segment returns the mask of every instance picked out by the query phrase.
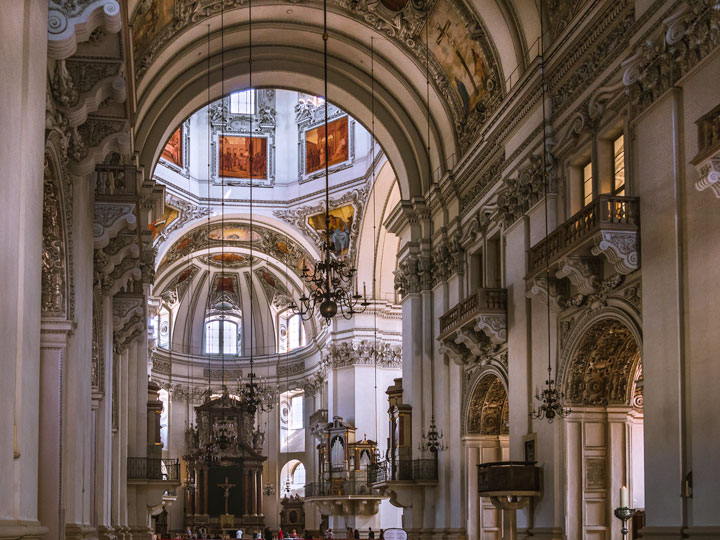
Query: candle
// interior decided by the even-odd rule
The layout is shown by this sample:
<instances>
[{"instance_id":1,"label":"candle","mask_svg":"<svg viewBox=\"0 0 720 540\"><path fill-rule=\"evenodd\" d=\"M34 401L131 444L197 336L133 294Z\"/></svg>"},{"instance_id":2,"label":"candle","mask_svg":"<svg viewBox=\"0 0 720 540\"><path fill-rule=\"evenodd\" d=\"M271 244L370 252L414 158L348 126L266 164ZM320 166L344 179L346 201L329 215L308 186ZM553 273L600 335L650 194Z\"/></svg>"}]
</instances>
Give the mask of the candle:
<instances>
[{"instance_id":1,"label":"candle","mask_svg":"<svg viewBox=\"0 0 720 540\"><path fill-rule=\"evenodd\" d=\"M367 298L366 289L366 284L364 281L363 288L364 294L362 295L366 298Z\"/></svg>"},{"instance_id":2,"label":"candle","mask_svg":"<svg viewBox=\"0 0 720 540\"><path fill-rule=\"evenodd\" d=\"M625 508L627 508L629 505L628 491L626 486L622 486L620 490L620 507Z\"/></svg>"}]
</instances>

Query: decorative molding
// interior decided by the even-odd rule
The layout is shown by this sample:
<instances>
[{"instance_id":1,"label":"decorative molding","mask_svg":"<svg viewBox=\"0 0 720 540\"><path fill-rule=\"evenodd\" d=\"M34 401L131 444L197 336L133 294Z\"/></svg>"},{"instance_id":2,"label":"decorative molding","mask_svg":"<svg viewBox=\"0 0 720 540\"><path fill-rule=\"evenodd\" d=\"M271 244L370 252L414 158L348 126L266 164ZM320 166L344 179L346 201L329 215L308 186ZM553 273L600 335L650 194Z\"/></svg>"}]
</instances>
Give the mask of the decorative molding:
<instances>
[{"instance_id":1,"label":"decorative molding","mask_svg":"<svg viewBox=\"0 0 720 540\"><path fill-rule=\"evenodd\" d=\"M164 203L177 209L179 214L177 218L160 232L153 243L157 246L166 241L171 233L182 228L187 224L206 217L210 214L210 209L206 206L200 206L192 202L186 201L172 195L168 194Z\"/></svg>"},{"instance_id":2,"label":"decorative molding","mask_svg":"<svg viewBox=\"0 0 720 540\"><path fill-rule=\"evenodd\" d=\"M695 186L698 191L703 191L709 188L716 198L720 198L720 148L715 153L700 161L695 164L699 179L695 182Z\"/></svg>"},{"instance_id":3,"label":"decorative molding","mask_svg":"<svg viewBox=\"0 0 720 540\"><path fill-rule=\"evenodd\" d=\"M88 119L88 114L98 111L109 100L122 104L127 98L126 80L122 72L122 60L113 58L109 59L90 57L83 57L75 56L70 59L58 61L53 86L53 95L61 106L72 128L81 125Z\"/></svg>"},{"instance_id":4,"label":"decorative molding","mask_svg":"<svg viewBox=\"0 0 720 540\"><path fill-rule=\"evenodd\" d=\"M307 131L323 126L325 121L324 105L316 105L310 101L301 99L295 109L298 128L298 183L304 183L319 178L324 178L325 174L324 166L319 170L308 173L305 168L306 164L306 135ZM344 118L348 118L348 159L340 163L329 166L329 175L352 167L355 161L355 121L341 109L328 103L328 123Z\"/></svg>"},{"instance_id":5,"label":"decorative molding","mask_svg":"<svg viewBox=\"0 0 720 540\"><path fill-rule=\"evenodd\" d=\"M677 10L652 29L649 35L644 36L634 54L622 62L623 74L623 81L626 91L640 111L653 103L720 44L720 10L713 0L683 1Z\"/></svg>"},{"instance_id":6,"label":"decorative molding","mask_svg":"<svg viewBox=\"0 0 720 540\"><path fill-rule=\"evenodd\" d=\"M593 238L594 246L591 250L593 255L598 255L603 254L614 267L615 271L624 275L631 273L639 268L639 257L638 234L636 231L601 231Z\"/></svg>"},{"instance_id":7,"label":"decorative molding","mask_svg":"<svg viewBox=\"0 0 720 540\"><path fill-rule=\"evenodd\" d=\"M114 34L122 30L122 13L118 0L50 0L48 15L48 56L55 59L63 59L72 56L77 49L78 43L89 40L98 29Z\"/></svg>"},{"instance_id":8,"label":"decorative molding","mask_svg":"<svg viewBox=\"0 0 720 540\"><path fill-rule=\"evenodd\" d=\"M393 272L394 276L394 287L403 299L407 294L412 294L427 290L431 290L434 286L433 269L433 262L432 257L410 253L398 263L398 269Z\"/></svg>"},{"instance_id":9,"label":"decorative molding","mask_svg":"<svg viewBox=\"0 0 720 540\"><path fill-rule=\"evenodd\" d=\"M599 288L602 271L602 264L599 259L592 257L567 256L560 259L557 264L558 268L554 275L559 279L567 277L570 281L577 289L580 294L587 295L595 293Z\"/></svg>"},{"instance_id":10,"label":"decorative molding","mask_svg":"<svg viewBox=\"0 0 720 540\"><path fill-rule=\"evenodd\" d=\"M485 371L477 379L472 388L472 392L468 392L465 397L464 404L465 415L464 432L468 434L493 435L509 435L509 406L507 393L504 382L495 372Z\"/></svg>"},{"instance_id":11,"label":"decorative molding","mask_svg":"<svg viewBox=\"0 0 720 540\"><path fill-rule=\"evenodd\" d=\"M323 199L315 203L287 209L274 210L273 215L289 223L300 230L320 248L325 240L324 235L315 230L309 223L309 216L325 212L325 203ZM360 224L364 211L366 202L372 187L368 184L362 187L346 191L340 198L330 199L330 210L350 204L354 207L354 217L350 232L350 241L347 254L356 254L356 244L360 234Z\"/></svg>"},{"instance_id":12,"label":"decorative molding","mask_svg":"<svg viewBox=\"0 0 720 540\"><path fill-rule=\"evenodd\" d=\"M506 228L522 217L535 204L542 199L545 193L555 193L556 187L554 161L549 155L545 160L546 170L543 174L543 156L531 155L529 166L520 172L517 178L508 178L504 180L504 187L498 191L497 200L498 213ZM548 184L546 177L550 180Z\"/></svg>"},{"instance_id":13,"label":"decorative molding","mask_svg":"<svg viewBox=\"0 0 720 540\"><path fill-rule=\"evenodd\" d=\"M297 375L301 373L305 370L305 365L304 361L302 361L289 364L279 364L277 367L277 377L287 377Z\"/></svg>"},{"instance_id":14,"label":"decorative molding","mask_svg":"<svg viewBox=\"0 0 720 540\"><path fill-rule=\"evenodd\" d=\"M322 354L323 363L332 368L339 368L357 365L375 366L385 368L402 368L402 350L400 346L381 342L376 345L370 341L363 340L355 343L343 342L337 345L332 343Z\"/></svg>"}]
</instances>

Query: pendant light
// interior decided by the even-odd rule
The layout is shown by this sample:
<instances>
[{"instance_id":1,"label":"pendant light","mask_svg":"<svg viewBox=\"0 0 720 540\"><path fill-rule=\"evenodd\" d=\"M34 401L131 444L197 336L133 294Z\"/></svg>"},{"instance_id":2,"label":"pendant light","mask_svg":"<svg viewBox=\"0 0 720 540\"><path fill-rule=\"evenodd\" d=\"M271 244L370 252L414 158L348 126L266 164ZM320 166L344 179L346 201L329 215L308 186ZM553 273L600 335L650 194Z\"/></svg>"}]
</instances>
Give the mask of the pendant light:
<instances>
[{"instance_id":1,"label":"pendant light","mask_svg":"<svg viewBox=\"0 0 720 540\"><path fill-rule=\"evenodd\" d=\"M418 449L423 452L430 452L437 459L439 452L445 451L448 447L446 443L443 439L444 435L442 431L438 431L434 417L434 387L431 380L431 415L430 424L427 431L423 428L421 431L421 441L419 442ZM428 176L429 182L432 178L431 153L430 105L429 53L429 26L428 21L429 17L427 5L426 3L424 18L425 37L426 47L426 94L427 138L427 160Z\"/></svg>"},{"instance_id":2,"label":"pendant light","mask_svg":"<svg viewBox=\"0 0 720 540\"><path fill-rule=\"evenodd\" d=\"M552 375L551 350L550 303L550 251L546 250L545 285L548 289L547 294L547 336L548 354L547 377L542 392L536 388L535 398L538 403L537 408L531 409L529 416L533 419L545 419L551 424L556 417L564 418L572 411L564 405L564 393L558 389ZM540 5L541 37L542 52L540 65L542 102L542 121L543 153L542 157L545 222L545 236L547 237L549 231L548 204L548 188L550 179L548 175L547 162L547 140L545 95L546 91L545 70L543 12L542 1Z\"/></svg>"},{"instance_id":3,"label":"pendant light","mask_svg":"<svg viewBox=\"0 0 720 540\"><path fill-rule=\"evenodd\" d=\"M305 265L302 269L302 277L308 285L308 293L303 293L298 302L291 305L294 313L301 315L304 320L308 320L318 313L328 324L339 313L348 320L355 314L364 312L369 304L366 294L361 296L358 291L357 270L342 258L333 254L330 227L329 174L328 99L327 0L323 0L324 84L324 113L325 187L325 236L321 250L321 257L312 270Z\"/></svg>"}]
</instances>

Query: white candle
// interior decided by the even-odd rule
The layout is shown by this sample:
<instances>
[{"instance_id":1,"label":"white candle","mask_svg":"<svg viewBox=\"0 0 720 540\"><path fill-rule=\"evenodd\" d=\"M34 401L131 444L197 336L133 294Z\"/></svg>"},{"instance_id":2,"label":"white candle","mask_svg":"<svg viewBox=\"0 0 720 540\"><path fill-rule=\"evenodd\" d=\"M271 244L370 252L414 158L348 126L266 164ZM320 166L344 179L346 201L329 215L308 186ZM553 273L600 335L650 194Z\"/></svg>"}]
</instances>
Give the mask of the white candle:
<instances>
[{"instance_id":1,"label":"white candle","mask_svg":"<svg viewBox=\"0 0 720 540\"><path fill-rule=\"evenodd\" d=\"M625 508L627 508L629 505L628 491L626 486L622 486L620 490L620 507Z\"/></svg>"}]
</instances>

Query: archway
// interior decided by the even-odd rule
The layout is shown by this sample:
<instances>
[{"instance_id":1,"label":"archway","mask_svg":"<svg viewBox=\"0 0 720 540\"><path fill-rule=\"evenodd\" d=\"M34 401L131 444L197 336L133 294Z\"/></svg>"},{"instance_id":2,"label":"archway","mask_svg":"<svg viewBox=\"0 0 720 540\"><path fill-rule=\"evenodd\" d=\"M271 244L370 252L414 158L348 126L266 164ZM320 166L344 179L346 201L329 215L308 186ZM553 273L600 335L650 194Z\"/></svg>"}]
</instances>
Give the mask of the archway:
<instances>
[{"instance_id":1,"label":"archway","mask_svg":"<svg viewBox=\"0 0 720 540\"><path fill-rule=\"evenodd\" d=\"M507 460L509 453L509 431L508 422L509 404L506 383L494 370L487 370L480 375L468 395L464 422L465 434L463 438L467 460L466 484L468 505L467 510L467 535L471 539L498 538L502 535L502 513L493 506L489 498L479 497L477 489L477 465L482 463Z\"/></svg>"},{"instance_id":2,"label":"archway","mask_svg":"<svg viewBox=\"0 0 720 540\"><path fill-rule=\"evenodd\" d=\"M619 491L622 486L628 486L630 506L641 509L644 505L644 479L642 389L636 382L642 379L641 347L636 337L626 323L615 318L603 318L590 323L578 340L565 371L564 384L567 405L572 406L572 412L565 420L565 437L567 534L569 538L596 539L620 539L619 529L614 524L613 509L620 505Z\"/></svg>"}]
</instances>

